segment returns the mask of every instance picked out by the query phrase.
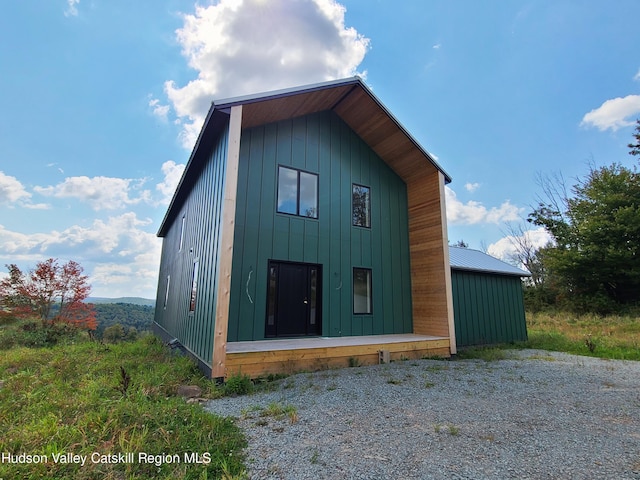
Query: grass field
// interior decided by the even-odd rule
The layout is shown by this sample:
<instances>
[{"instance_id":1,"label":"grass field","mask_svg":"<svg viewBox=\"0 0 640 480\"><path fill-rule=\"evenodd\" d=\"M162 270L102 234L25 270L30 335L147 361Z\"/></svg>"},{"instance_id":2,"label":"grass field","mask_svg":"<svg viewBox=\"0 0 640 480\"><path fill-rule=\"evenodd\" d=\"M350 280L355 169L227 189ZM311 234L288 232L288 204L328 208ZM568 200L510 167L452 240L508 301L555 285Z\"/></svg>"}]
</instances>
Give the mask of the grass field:
<instances>
[{"instance_id":1,"label":"grass field","mask_svg":"<svg viewBox=\"0 0 640 480\"><path fill-rule=\"evenodd\" d=\"M0 462L0 479L60 478L65 479L187 479L242 478L244 436L231 420L208 414L199 404L190 404L175 394L179 385L198 385L206 398L222 395L220 389L202 375L187 358L175 355L154 337L148 336L133 342L105 345L72 335L53 346L26 347L13 344L7 339L26 335L15 325L1 325L0 333L0 376L0 453L15 455ZM126 453L134 454L128 457L117 455Z\"/></svg>"},{"instance_id":2,"label":"grass field","mask_svg":"<svg viewBox=\"0 0 640 480\"><path fill-rule=\"evenodd\" d=\"M514 348L530 348L557 351L580 355L611 359L640 360L640 320L636 315L617 316L577 315L565 312L535 313L527 312L526 318L527 322L528 341L504 345L464 348L459 353L459 358L483 358L487 360L494 360L506 357L505 349Z\"/></svg>"},{"instance_id":3,"label":"grass field","mask_svg":"<svg viewBox=\"0 0 640 480\"><path fill-rule=\"evenodd\" d=\"M569 353L615 359L640 360L640 320L635 316L618 316L576 315L563 312L554 313L527 313L527 325L529 338L528 347L562 351Z\"/></svg>"},{"instance_id":4,"label":"grass field","mask_svg":"<svg viewBox=\"0 0 640 480\"><path fill-rule=\"evenodd\" d=\"M131 342L106 345L90 341L87 336L56 330L46 331L15 323L0 325L0 455L11 454L14 460L0 461L0 479L72 478L77 479L233 479L244 478L243 449L246 443L243 435L233 421L206 413L200 405L188 403L176 394L179 385L197 385L202 389L204 397L214 398L224 394L241 394L252 390L248 378L234 378L223 388L204 378L189 359L174 354L152 335ZM496 360L507 356L506 348L536 348L615 359L640 360L640 323L635 316L576 316L565 313L527 313L529 341L516 344L462 350L459 356ZM133 457L116 457L125 453L132 453ZM31 463L19 463L30 455ZM32 462L37 457L45 462Z\"/></svg>"}]
</instances>

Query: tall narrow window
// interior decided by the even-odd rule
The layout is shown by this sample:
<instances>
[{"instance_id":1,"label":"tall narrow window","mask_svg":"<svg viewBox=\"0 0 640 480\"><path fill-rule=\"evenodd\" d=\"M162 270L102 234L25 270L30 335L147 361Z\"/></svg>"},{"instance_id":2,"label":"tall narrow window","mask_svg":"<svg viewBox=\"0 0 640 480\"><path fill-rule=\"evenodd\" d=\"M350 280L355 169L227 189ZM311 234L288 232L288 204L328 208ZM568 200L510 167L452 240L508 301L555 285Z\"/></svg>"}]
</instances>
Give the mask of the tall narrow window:
<instances>
[{"instance_id":1,"label":"tall narrow window","mask_svg":"<svg viewBox=\"0 0 640 480\"><path fill-rule=\"evenodd\" d=\"M352 215L353 225L357 226L370 228L371 224L370 205L370 188L362 185L353 184L352 193Z\"/></svg>"},{"instance_id":2,"label":"tall narrow window","mask_svg":"<svg viewBox=\"0 0 640 480\"><path fill-rule=\"evenodd\" d=\"M318 267L309 267L309 307L309 322L310 326L315 326L317 319L317 310L318 288Z\"/></svg>"},{"instance_id":3,"label":"tall narrow window","mask_svg":"<svg viewBox=\"0 0 640 480\"><path fill-rule=\"evenodd\" d=\"M317 175L305 172L299 172L299 210L298 215L313 218L318 218L317 207L318 200L317 181L318 183Z\"/></svg>"},{"instance_id":4,"label":"tall narrow window","mask_svg":"<svg viewBox=\"0 0 640 480\"><path fill-rule=\"evenodd\" d=\"M181 221L180 239L179 242L179 251L182 251L184 242L185 229L186 221L186 215L183 215Z\"/></svg>"},{"instance_id":5,"label":"tall narrow window","mask_svg":"<svg viewBox=\"0 0 640 480\"><path fill-rule=\"evenodd\" d=\"M268 290L267 321L267 328L275 330L276 301L276 297L277 291L276 292L278 274L276 266L269 266Z\"/></svg>"},{"instance_id":6,"label":"tall narrow window","mask_svg":"<svg viewBox=\"0 0 640 480\"><path fill-rule=\"evenodd\" d=\"M280 213L284 213L297 215L298 211L297 205L298 197L298 172L299 171L283 167L279 167L278 180L278 190L277 211Z\"/></svg>"},{"instance_id":7,"label":"tall narrow window","mask_svg":"<svg viewBox=\"0 0 640 480\"><path fill-rule=\"evenodd\" d=\"M163 308L166 309L168 304L169 293L170 281L170 275L167 275L166 288L164 302Z\"/></svg>"},{"instance_id":8,"label":"tall narrow window","mask_svg":"<svg viewBox=\"0 0 640 480\"><path fill-rule=\"evenodd\" d=\"M197 259L194 263L192 280L192 284L190 298L189 309L189 313L195 313L196 304L197 288L198 274L199 262Z\"/></svg>"},{"instance_id":9,"label":"tall narrow window","mask_svg":"<svg viewBox=\"0 0 640 480\"><path fill-rule=\"evenodd\" d=\"M318 218L318 176L315 174L281 166L279 166L278 173L278 187L277 212L312 218Z\"/></svg>"},{"instance_id":10,"label":"tall narrow window","mask_svg":"<svg viewBox=\"0 0 640 480\"><path fill-rule=\"evenodd\" d=\"M363 268L353 268L353 310L354 314L372 314L372 305L371 270Z\"/></svg>"}]
</instances>

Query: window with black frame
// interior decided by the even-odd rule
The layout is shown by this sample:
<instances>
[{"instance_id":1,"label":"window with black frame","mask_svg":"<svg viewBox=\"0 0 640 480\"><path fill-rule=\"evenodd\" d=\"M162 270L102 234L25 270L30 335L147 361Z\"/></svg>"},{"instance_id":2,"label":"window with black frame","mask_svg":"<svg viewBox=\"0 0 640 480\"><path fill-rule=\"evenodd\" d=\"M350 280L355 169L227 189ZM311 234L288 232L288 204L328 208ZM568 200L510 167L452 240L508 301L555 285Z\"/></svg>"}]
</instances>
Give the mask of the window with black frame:
<instances>
[{"instance_id":1,"label":"window with black frame","mask_svg":"<svg viewBox=\"0 0 640 480\"><path fill-rule=\"evenodd\" d=\"M363 268L353 268L353 314L372 314L372 273L371 269Z\"/></svg>"},{"instance_id":2,"label":"window with black frame","mask_svg":"<svg viewBox=\"0 0 640 480\"><path fill-rule=\"evenodd\" d=\"M353 184L352 193L352 223L355 226L371 228L370 197L370 188L362 185Z\"/></svg>"},{"instance_id":3,"label":"window with black frame","mask_svg":"<svg viewBox=\"0 0 640 480\"><path fill-rule=\"evenodd\" d=\"M278 166L277 212L311 218L318 218L318 175L311 173L287 167Z\"/></svg>"},{"instance_id":4,"label":"window with black frame","mask_svg":"<svg viewBox=\"0 0 640 480\"><path fill-rule=\"evenodd\" d=\"M195 312L196 306L198 278L199 261L196 259L193 265L192 282L190 295L189 308L189 313L192 314Z\"/></svg>"}]
</instances>

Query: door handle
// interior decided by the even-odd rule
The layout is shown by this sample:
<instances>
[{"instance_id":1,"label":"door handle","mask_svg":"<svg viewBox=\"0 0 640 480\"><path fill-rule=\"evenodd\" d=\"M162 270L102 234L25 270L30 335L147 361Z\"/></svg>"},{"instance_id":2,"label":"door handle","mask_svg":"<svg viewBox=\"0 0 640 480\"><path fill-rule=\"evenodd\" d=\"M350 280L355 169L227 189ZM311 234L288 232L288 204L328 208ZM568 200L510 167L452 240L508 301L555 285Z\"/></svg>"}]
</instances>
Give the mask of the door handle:
<instances>
[{"instance_id":1,"label":"door handle","mask_svg":"<svg viewBox=\"0 0 640 480\"><path fill-rule=\"evenodd\" d=\"M306 297L303 301L304 304L308 304L308 301Z\"/></svg>"}]
</instances>

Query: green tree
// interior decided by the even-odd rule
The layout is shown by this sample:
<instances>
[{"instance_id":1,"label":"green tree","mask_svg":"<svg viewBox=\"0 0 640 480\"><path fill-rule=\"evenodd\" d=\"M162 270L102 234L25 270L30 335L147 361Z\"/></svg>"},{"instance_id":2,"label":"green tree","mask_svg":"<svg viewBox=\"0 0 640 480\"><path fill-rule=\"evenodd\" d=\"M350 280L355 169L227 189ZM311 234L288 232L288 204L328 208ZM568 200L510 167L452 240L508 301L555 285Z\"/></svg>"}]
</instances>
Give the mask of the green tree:
<instances>
[{"instance_id":1,"label":"green tree","mask_svg":"<svg viewBox=\"0 0 640 480\"><path fill-rule=\"evenodd\" d=\"M640 120L639 118L636 122L636 125L635 132L633 135L635 139L635 143L631 142L633 143L627 144L630 149L629 155L640 155Z\"/></svg>"},{"instance_id":2,"label":"green tree","mask_svg":"<svg viewBox=\"0 0 640 480\"><path fill-rule=\"evenodd\" d=\"M112 343L117 343L125 339L126 335L124 328L121 324L117 323L106 328L103 333L102 337L105 342Z\"/></svg>"},{"instance_id":3,"label":"green tree","mask_svg":"<svg viewBox=\"0 0 640 480\"><path fill-rule=\"evenodd\" d=\"M453 244L454 247L464 248L468 248L470 246L462 239L460 239Z\"/></svg>"},{"instance_id":4,"label":"green tree","mask_svg":"<svg viewBox=\"0 0 640 480\"><path fill-rule=\"evenodd\" d=\"M133 341L137 339L138 337L138 332L136 328L132 326L131 326L127 328L126 333L126 340L129 341Z\"/></svg>"},{"instance_id":5,"label":"green tree","mask_svg":"<svg viewBox=\"0 0 640 480\"><path fill-rule=\"evenodd\" d=\"M561 298L573 307L580 310L609 311L621 305L640 301L640 177L636 171L616 164L599 168L591 167L589 174L575 185L570 194L564 195L557 192L567 192L561 187L546 188L548 201L539 203L538 207L529 215L529 222L545 227L555 240L555 245L547 247L541 251L547 273ZM549 197L549 191L556 194Z\"/></svg>"}]
</instances>

